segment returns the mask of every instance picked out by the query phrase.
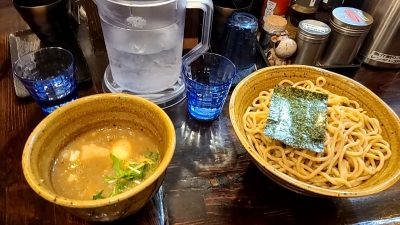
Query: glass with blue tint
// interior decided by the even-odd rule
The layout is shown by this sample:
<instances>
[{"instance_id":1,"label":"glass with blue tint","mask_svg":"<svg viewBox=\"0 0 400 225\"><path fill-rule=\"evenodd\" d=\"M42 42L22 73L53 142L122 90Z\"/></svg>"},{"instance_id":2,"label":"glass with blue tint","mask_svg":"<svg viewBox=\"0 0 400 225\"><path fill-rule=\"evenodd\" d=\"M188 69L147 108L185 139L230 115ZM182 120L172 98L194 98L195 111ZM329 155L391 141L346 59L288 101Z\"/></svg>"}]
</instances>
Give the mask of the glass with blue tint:
<instances>
[{"instance_id":1,"label":"glass with blue tint","mask_svg":"<svg viewBox=\"0 0 400 225\"><path fill-rule=\"evenodd\" d=\"M228 58L214 53L203 53L194 55L188 58L183 62L182 69L182 74L184 78L186 87L186 94L189 114L196 119L204 121L208 121L216 119L220 114L233 80L236 75L236 67Z\"/></svg>"},{"instance_id":2,"label":"glass with blue tint","mask_svg":"<svg viewBox=\"0 0 400 225\"><path fill-rule=\"evenodd\" d=\"M237 85L240 81L248 75L255 71L256 48L258 25L258 19L252 15L248 13L244 12L234 12L228 19L225 28L221 43L219 47L219 53L224 56L231 60L235 65L237 69L237 74L233 81L233 85Z\"/></svg>"},{"instance_id":3,"label":"glass with blue tint","mask_svg":"<svg viewBox=\"0 0 400 225\"><path fill-rule=\"evenodd\" d=\"M37 51L26 54L16 61L13 68L15 74L41 108L44 114L48 115L56 109L78 98L76 78L74 69L74 57L70 52L64 49L56 47L51 47L47 48L43 48Z\"/></svg>"}]
</instances>

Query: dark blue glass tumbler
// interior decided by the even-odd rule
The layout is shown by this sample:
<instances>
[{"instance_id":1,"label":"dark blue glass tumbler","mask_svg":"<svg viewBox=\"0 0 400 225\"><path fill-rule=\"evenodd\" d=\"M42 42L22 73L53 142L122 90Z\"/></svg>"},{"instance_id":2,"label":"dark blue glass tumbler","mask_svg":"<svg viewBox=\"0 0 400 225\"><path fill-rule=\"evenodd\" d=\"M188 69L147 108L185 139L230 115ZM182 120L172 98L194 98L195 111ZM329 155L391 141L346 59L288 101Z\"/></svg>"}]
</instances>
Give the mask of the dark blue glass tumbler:
<instances>
[{"instance_id":1,"label":"dark blue glass tumbler","mask_svg":"<svg viewBox=\"0 0 400 225\"><path fill-rule=\"evenodd\" d=\"M257 36L258 26L258 22L257 18L252 15L248 13L242 12L234 12L228 19L225 28L223 36L221 43L219 47L219 53L224 56L230 59L236 65L237 69L237 74L233 81L233 85L237 85L243 78L255 71L256 51Z\"/></svg>"},{"instance_id":2,"label":"dark blue glass tumbler","mask_svg":"<svg viewBox=\"0 0 400 225\"><path fill-rule=\"evenodd\" d=\"M184 78L186 87L186 94L189 114L197 120L208 121L216 119L220 114L233 80L236 75L236 67L228 58L214 53L204 53L200 54L194 54L183 61L182 70L182 74Z\"/></svg>"},{"instance_id":3,"label":"dark blue glass tumbler","mask_svg":"<svg viewBox=\"0 0 400 225\"><path fill-rule=\"evenodd\" d=\"M37 51L26 54L16 61L13 68L14 73L18 78L41 108L44 114L48 115L49 114L59 107L78 98L76 78L74 68L74 56L67 50L56 47L50 47L48 48L43 48Z\"/></svg>"}]
</instances>

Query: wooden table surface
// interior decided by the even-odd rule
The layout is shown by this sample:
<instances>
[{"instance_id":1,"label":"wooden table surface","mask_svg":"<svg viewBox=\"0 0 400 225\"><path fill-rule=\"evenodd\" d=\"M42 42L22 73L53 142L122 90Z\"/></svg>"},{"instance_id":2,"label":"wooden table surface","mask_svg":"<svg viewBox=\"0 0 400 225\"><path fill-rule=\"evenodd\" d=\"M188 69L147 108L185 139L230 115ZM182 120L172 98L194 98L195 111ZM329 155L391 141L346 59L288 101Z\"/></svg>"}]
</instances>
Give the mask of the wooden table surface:
<instances>
[{"instance_id":1,"label":"wooden table surface","mask_svg":"<svg viewBox=\"0 0 400 225\"><path fill-rule=\"evenodd\" d=\"M345 199L335 198L314 198L301 195L282 188L262 174L255 166L237 138L229 121L227 103L219 119L211 123L202 123L192 120L187 116L186 103L184 102L166 110L175 124L177 139L177 148L173 159L168 169L160 197L162 205L148 205L137 214L111 223L114 224L252 224L400 224L400 182L375 196ZM24 144L31 131L44 117L37 105L31 99L20 99L15 95L12 78L8 37L11 32L28 28L13 7L11 0L0 0L0 224L14 225L33 224L92 224L71 216L35 194L24 179L21 166L21 157ZM347 74L369 88L383 99L396 113L400 116L400 70L387 70L363 66L355 73ZM101 78L107 64L106 52L93 52L88 38L85 34L85 27L80 27L82 33L78 36L92 75L93 84L81 85L79 91L80 97L101 92Z\"/></svg>"}]
</instances>

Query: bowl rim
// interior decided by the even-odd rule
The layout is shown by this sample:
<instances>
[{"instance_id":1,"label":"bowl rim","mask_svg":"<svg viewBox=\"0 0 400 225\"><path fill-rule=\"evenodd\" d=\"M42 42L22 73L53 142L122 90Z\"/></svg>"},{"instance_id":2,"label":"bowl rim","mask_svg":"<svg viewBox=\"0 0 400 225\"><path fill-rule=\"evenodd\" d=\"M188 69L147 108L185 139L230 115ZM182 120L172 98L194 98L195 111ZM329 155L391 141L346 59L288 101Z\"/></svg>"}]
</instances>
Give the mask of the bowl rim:
<instances>
[{"instance_id":1,"label":"bowl rim","mask_svg":"<svg viewBox=\"0 0 400 225\"><path fill-rule=\"evenodd\" d=\"M156 181L166 170L173 156L176 145L176 135L174 126L170 118L167 113L154 103L146 99L133 95L118 93L102 93L80 98L65 105L57 109L42 120L31 133L24 147L22 158L22 167L25 179L34 191L43 198L55 204L70 208L97 208L115 204L124 200L128 199L142 191ZM57 119L58 115L70 109L70 108L79 107L87 102L103 99L113 99L116 98L123 98L142 103L148 105L161 115L167 126L167 131L172 136L168 139L169 147L166 151L164 156L154 173L138 185L116 196L95 200L81 200L71 199L61 196L56 193L51 191L43 185L41 185L39 179L33 174L30 163L30 157L32 149L32 146L36 139L38 134L40 134L45 127L50 125L52 121Z\"/></svg>"},{"instance_id":2,"label":"bowl rim","mask_svg":"<svg viewBox=\"0 0 400 225\"><path fill-rule=\"evenodd\" d=\"M258 154L254 147L249 144L246 137L242 135L240 130L236 123L234 123L235 117L234 99L236 99L241 87L247 85L248 81L261 74L281 69L281 66L271 66L259 70L245 77L235 88L231 96L229 106L229 116L235 132L243 146L250 155L253 161L255 160L258 165L263 167L272 174L285 182L287 182L307 192L311 192L325 196L338 197L357 197L375 194L390 187L400 179L400 167L392 179L386 179L385 182L379 184L372 188L365 190L353 192L345 189L343 190L333 190L319 187L305 183L280 172L275 170L272 166L265 162L263 158ZM303 68L322 72L321 77L322 75L337 77L344 81L348 82L355 86L357 86L368 93L383 105L391 116L398 119L394 122L399 128L400 124L400 119L394 111L378 96L365 86L354 80L340 74L316 67L303 65L288 65L284 68L294 70L299 68Z\"/></svg>"}]
</instances>

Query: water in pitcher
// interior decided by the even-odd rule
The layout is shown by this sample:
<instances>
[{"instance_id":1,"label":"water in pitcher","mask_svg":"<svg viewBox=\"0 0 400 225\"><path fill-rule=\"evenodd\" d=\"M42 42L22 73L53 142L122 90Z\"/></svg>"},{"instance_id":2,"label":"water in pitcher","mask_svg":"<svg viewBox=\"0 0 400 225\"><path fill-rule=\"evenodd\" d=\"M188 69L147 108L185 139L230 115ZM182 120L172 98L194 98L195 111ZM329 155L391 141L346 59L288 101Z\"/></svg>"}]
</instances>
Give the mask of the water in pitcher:
<instances>
[{"instance_id":1,"label":"water in pitcher","mask_svg":"<svg viewBox=\"0 0 400 225\"><path fill-rule=\"evenodd\" d=\"M102 27L104 35L112 74L115 82L127 90L138 93L152 93L164 90L175 84L179 78L182 60L183 36L183 29L179 29L183 21L179 21L175 23L160 29L148 30L134 30L116 25L102 19ZM132 26L140 27L142 22L139 18L131 18Z\"/></svg>"}]
</instances>

